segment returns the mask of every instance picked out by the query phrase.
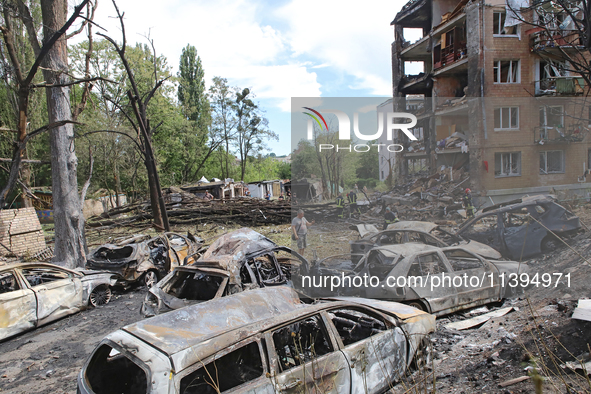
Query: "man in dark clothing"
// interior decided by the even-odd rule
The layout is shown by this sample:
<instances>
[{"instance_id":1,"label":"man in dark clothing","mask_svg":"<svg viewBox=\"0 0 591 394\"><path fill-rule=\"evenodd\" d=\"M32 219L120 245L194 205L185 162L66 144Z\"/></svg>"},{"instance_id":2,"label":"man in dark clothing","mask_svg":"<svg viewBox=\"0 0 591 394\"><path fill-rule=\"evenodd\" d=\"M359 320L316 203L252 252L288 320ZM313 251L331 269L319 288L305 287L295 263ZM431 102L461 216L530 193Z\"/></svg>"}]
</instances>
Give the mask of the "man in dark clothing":
<instances>
[{"instance_id":1,"label":"man in dark clothing","mask_svg":"<svg viewBox=\"0 0 591 394\"><path fill-rule=\"evenodd\" d=\"M350 204L351 208L351 212L355 212L361 214L360 210L357 204L357 195L354 190L351 190L349 194L347 195L348 201Z\"/></svg>"},{"instance_id":2,"label":"man in dark clothing","mask_svg":"<svg viewBox=\"0 0 591 394\"><path fill-rule=\"evenodd\" d=\"M340 192L336 200L337 212L338 218L343 219L344 217L344 213L345 201L341 193Z\"/></svg>"},{"instance_id":3,"label":"man in dark clothing","mask_svg":"<svg viewBox=\"0 0 591 394\"><path fill-rule=\"evenodd\" d=\"M399 221L399 220L396 213L392 211L390 207L386 207L386 212L384 217L385 221L383 226L383 230L386 230L389 224L395 223Z\"/></svg>"}]
</instances>

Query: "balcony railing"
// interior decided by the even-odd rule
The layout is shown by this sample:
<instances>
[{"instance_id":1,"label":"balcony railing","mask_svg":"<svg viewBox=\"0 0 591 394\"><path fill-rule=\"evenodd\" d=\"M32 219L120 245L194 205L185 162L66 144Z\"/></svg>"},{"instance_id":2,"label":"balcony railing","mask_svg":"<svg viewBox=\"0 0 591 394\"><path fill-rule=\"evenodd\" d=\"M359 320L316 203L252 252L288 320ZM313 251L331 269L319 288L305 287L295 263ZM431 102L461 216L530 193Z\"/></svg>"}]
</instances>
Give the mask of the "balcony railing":
<instances>
[{"instance_id":1,"label":"balcony railing","mask_svg":"<svg viewBox=\"0 0 591 394\"><path fill-rule=\"evenodd\" d=\"M585 86L585 81L583 77L563 76L558 77L554 77L542 79L539 83L539 87L536 91L536 95L574 95L583 93Z\"/></svg>"},{"instance_id":2,"label":"balcony railing","mask_svg":"<svg viewBox=\"0 0 591 394\"><path fill-rule=\"evenodd\" d=\"M544 29L542 30L535 31L530 35L532 36L531 47L533 51L548 51L554 48L562 47L564 49L569 47L573 48L581 46L580 37L580 32L576 30L566 30L556 29L550 30Z\"/></svg>"},{"instance_id":3,"label":"balcony railing","mask_svg":"<svg viewBox=\"0 0 591 394\"><path fill-rule=\"evenodd\" d=\"M534 142L542 145L546 143L563 143L582 142L588 132L588 127L581 125L574 125L569 127L553 126L541 126L534 128Z\"/></svg>"}]
</instances>

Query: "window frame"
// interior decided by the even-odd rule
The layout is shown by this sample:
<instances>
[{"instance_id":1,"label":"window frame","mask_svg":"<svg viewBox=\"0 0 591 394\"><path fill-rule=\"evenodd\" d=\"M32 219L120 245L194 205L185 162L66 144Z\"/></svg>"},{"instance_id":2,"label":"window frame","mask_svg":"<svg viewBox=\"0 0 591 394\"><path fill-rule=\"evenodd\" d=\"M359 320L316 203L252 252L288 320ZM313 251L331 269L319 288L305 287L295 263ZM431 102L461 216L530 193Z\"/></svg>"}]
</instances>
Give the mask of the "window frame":
<instances>
[{"instance_id":1,"label":"window frame","mask_svg":"<svg viewBox=\"0 0 591 394\"><path fill-rule=\"evenodd\" d=\"M517 84L521 83L521 74L520 70L521 62L518 58L518 60L495 60L493 63L493 84ZM507 82L502 82L501 77L502 63L507 62L509 63L508 79ZM515 81L512 80L513 68L514 64L516 64L517 71L516 74Z\"/></svg>"},{"instance_id":2,"label":"window frame","mask_svg":"<svg viewBox=\"0 0 591 394\"><path fill-rule=\"evenodd\" d=\"M509 130L512 131L519 130L520 127L519 106L511 106L509 107L500 107L494 109L494 121L495 125L494 130L497 131L505 131ZM504 110L509 110L509 122L511 124L512 117L512 110L516 110L516 123L515 128L509 123L509 127L504 127L502 123L503 123L503 114ZM496 127L497 117L497 109L500 116L499 121L499 126L501 127Z\"/></svg>"},{"instance_id":3,"label":"window frame","mask_svg":"<svg viewBox=\"0 0 591 394\"><path fill-rule=\"evenodd\" d=\"M503 178L508 177L521 176L522 169L521 166L521 151L516 152L499 152L495 153L495 178ZM503 164L504 159L503 158L504 156L509 155L510 160L514 154L517 154L518 160L519 160L518 165L518 173L511 173L506 174L502 172L504 167ZM497 162L497 154L500 161L500 170L501 170L500 174L497 174L496 166ZM509 167L511 168L511 164Z\"/></svg>"},{"instance_id":4,"label":"window frame","mask_svg":"<svg viewBox=\"0 0 591 394\"><path fill-rule=\"evenodd\" d=\"M549 150L545 151L539 151L540 157L540 175L562 174L565 173L565 154L564 150ZM561 168L559 171L548 171L548 153L552 153L554 152L560 152L560 156ZM542 155L544 155L544 159L545 169L542 168Z\"/></svg>"},{"instance_id":5,"label":"window frame","mask_svg":"<svg viewBox=\"0 0 591 394\"><path fill-rule=\"evenodd\" d=\"M231 346L231 349L225 348L203 360L198 361L175 376L175 387L180 388L182 379L201 369L206 367L223 357L237 350L247 346L253 343L256 343L260 353L263 370L261 376L221 392L223 393L229 391L238 389L256 380L266 376L270 372L269 363L269 355L266 348L266 345L263 343L264 339L263 335L258 334L258 335L247 338L240 342Z\"/></svg>"}]
</instances>

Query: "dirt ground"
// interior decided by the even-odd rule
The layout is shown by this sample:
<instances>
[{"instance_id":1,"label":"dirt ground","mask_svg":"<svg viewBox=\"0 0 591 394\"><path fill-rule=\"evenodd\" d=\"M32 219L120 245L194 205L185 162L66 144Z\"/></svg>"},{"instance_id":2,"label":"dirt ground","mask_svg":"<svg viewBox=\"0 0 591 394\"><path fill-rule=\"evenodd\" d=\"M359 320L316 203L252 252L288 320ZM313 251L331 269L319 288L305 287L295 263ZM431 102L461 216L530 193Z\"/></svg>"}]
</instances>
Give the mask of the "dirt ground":
<instances>
[{"instance_id":1,"label":"dirt ground","mask_svg":"<svg viewBox=\"0 0 591 394\"><path fill-rule=\"evenodd\" d=\"M514 311L502 317L491 319L480 327L461 331L451 330L443 327L450 322L465 319L484 312L483 308L473 311L466 311L438 319L436 332L432 337L434 360L431 370L436 378L435 386L437 393L535 393L534 383L539 382L544 393L591 392L591 384L581 376L561 367L564 362L571 361L589 351L588 347L591 342L591 323L569 318L579 298L591 298L589 282L591 275L591 240L588 232L567 241L570 246L563 246L551 253L526 262L534 272L554 272L571 273L570 287L562 286L555 288L530 288L523 299L507 300L504 305L515 307ZM109 304L87 310L0 343L0 393L75 393L77 375L88 356L105 335L123 326L140 320L139 308L147 290L141 287L125 291L118 290ZM356 234L348 228L349 223L326 223L319 220L310 230L309 245L304 257L311 259L315 251L318 258L348 252L348 241L356 238ZM173 230L183 233L190 231L209 242L238 227L211 223L205 225L177 228ZM279 244L291 246L289 224L263 227L254 228ZM87 235L91 247L130 233L122 229L106 231L90 230ZM585 205L574 210L585 224L591 224L591 206ZM499 386L502 382L529 375L534 377L506 387ZM500 305L489 305L486 309L498 309ZM405 392L399 386L395 392Z\"/></svg>"}]
</instances>

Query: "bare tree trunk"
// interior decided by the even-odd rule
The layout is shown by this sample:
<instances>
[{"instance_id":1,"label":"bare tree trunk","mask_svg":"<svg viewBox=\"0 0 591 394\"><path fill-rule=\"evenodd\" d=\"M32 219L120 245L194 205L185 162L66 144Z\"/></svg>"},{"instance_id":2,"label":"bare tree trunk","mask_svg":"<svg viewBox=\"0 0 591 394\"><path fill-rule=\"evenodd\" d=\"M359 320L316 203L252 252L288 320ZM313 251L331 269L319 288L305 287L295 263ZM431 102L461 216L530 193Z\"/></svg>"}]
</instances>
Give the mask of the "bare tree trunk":
<instances>
[{"instance_id":1,"label":"bare tree trunk","mask_svg":"<svg viewBox=\"0 0 591 394\"><path fill-rule=\"evenodd\" d=\"M55 236L54 261L69 268L85 265L87 248L84 233L84 220L77 184L77 159L74 149L74 132L72 124L66 124L50 130L50 139L52 170L52 184ZM45 58L43 72L45 80L48 84L62 85L69 82L65 73L68 69L66 40L63 36L52 47ZM71 120L70 93L68 87L57 86L46 88L46 94L49 123ZM44 40L46 41L65 24L67 16L67 0L43 0L41 4L42 11Z\"/></svg>"}]
</instances>

